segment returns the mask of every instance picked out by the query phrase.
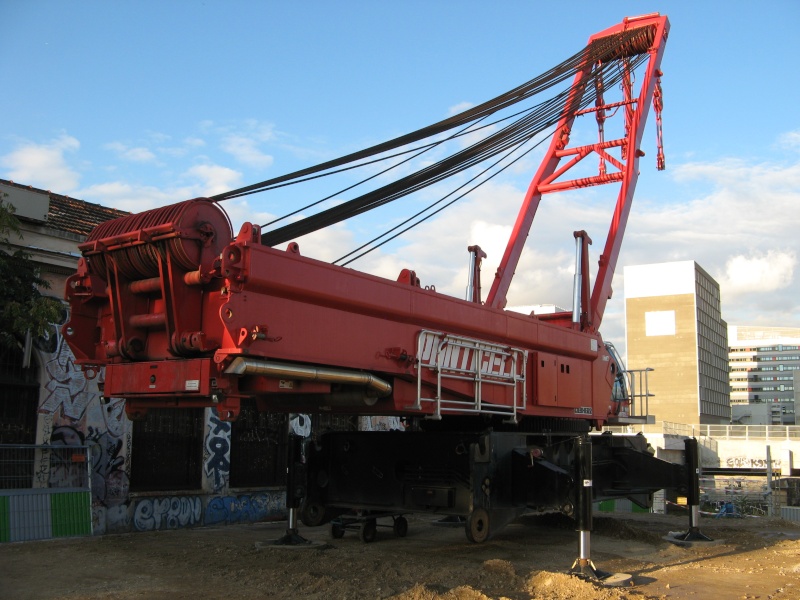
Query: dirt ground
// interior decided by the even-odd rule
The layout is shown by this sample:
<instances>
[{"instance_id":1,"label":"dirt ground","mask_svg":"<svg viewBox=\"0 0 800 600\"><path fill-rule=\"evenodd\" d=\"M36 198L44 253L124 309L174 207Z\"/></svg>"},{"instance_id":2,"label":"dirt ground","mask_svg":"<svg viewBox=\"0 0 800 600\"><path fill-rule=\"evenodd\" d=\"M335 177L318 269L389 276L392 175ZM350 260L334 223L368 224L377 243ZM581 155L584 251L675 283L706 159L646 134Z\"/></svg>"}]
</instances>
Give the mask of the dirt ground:
<instances>
[{"instance_id":1,"label":"dirt ground","mask_svg":"<svg viewBox=\"0 0 800 600\"><path fill-rule=\"evenodd\" d=\"M318 544L304 549L273 546L271 542L283 536L286 523L268 523L5 544L0 545L0 599L196 598L357 599L428 600L541 599L800 599L800 526L776 519L701 519L700 530L718 543L701 547L681 547L662 540L669 531L687 531L688 517L642 514L595 516L591 545L592 562L603 572L632 574L632 583L624 587L603 587L567 574L577 554L577 536L570 521L556 517L524 517L481 545L468 542L462 527L445 527L428 516L410 515L407 537L395 537L387 519L372 543L361 542L358 531L347 531L341 539L331 539L329 527L301 528L301 534Z\"/></svg>"}]
</instances>

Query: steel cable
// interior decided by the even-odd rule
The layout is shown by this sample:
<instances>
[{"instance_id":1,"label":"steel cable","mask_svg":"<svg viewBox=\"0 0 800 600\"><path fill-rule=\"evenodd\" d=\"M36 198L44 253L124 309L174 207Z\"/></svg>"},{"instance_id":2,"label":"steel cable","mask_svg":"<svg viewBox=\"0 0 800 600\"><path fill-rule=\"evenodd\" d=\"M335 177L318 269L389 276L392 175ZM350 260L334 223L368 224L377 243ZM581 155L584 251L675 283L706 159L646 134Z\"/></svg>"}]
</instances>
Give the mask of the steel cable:
<instances>
[{"instance_id":1,"label":"steel cable","mask_svg":"<svg viewBox=\"0 0 800 600\"><path fill-rule=\"evenodd\" d=\"M484 138L438 161L399 179L318 213L263 234L261 243L271 246L285 242L381 206L441 181L505 152L510 154L566 117L573 118L576 113L595 101L598 91L592 81L600 77L606 88L622 83L621 71L617 67L620 59L630 60L632 69L647 59L647 50L651 45L653 32L648 28L639 28L601 38L547 72L487 102L417 131L345 156L249 186L214 196L214 201L221 201L323 177L401 157L399 161L360 181L270 222L267 226L311 208L378 177L452 140L484 130L488 132ZM480 126L475 127L490 116L574 78L579 73L583 73L577 85L570 85L543 102ZM446 137L396 152L391 151L432 138L457 128L461 130ZM457 191L461 186L416 215L412 219L429 210ZM480 173L484 173L501 163L501 159ZM499 123L506 123L500 130L492 131ZM481 185L496 175L495 173L476 185ZM339 260L358 252L359 248ZM369 244L384 236L377 236Z\"/></svg>"}]
</instances>

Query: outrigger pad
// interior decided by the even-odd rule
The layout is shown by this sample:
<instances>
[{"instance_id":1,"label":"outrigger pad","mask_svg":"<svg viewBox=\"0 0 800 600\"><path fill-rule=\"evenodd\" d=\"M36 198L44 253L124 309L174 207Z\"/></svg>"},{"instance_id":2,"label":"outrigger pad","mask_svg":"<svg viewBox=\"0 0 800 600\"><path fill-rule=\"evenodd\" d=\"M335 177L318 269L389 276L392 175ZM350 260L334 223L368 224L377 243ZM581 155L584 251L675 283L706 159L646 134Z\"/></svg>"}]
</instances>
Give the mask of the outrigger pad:
<instances>
[{"instance_id":1,"label":"outrigger pad","mask_svg":"<svg viewBox=\"0 0 800 600\"><path fill-rule=\"evenodd\" d=\"M569 573L581 578L596 581L601 581L612 574L597 569L590 559L585 559L577 558L570 569Z\"/></svg>"},{"instance_id":2,"label":"outrigger pad","mask_svg":"<svg viewBox=\"0 0 800 600\"><path fill-rule=\"evenodd\" d=\"M588 581L608 587L619 587L632 585L633 576L626 573L610 573L597 569L590 559L585 559L577 558L570 569L569 574Z\"/></svg>"},{"instance_id":3,"label":"outrigger pad","mask_svg":"<svg viewBox=\"0 0 800 600\"><path fill-rule=\"evenodd\" d=\"M255 546L257 550L266 549L283 549L287 550L292 549L314 549L321 550L331 548L331 545L324 542L310 541L300 535L297 529L286 529L285 535L277 539L267 542L256 542Z\"/></svg>"},{"instance_id":4,"label":"outrigger pad","mask_svg":"<svg viewBox=\"0 0 800 600\"><path fill-rule=\"evenodd\" d=\"M693 527L686 532L671 532L662 538L666 541L682 546L689 547L696 545L704 545L708 546L721 544L725 540L715 540L705 535L699 531L699 528Z\"/></svg>"}]
</instances>

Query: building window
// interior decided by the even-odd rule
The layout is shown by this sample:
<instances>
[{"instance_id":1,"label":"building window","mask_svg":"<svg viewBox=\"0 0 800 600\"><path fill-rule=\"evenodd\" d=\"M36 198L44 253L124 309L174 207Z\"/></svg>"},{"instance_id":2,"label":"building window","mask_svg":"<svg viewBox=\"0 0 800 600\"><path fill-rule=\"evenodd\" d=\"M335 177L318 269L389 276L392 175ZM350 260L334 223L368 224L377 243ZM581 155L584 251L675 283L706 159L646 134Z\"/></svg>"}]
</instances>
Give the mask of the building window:
<instances>
[{"instance_id":1,"label":"building window","mask_svg":"<svg viewBox=\"0 0 800 600\"><path fill-rule=\"evenodd\" d=\"M131 491L148 491L199 490L201 486L203 450L203 418L204 412L202 408L161 408L149 410L145 418L133 422L131 461Z\"/></svg>"},{"instance_id":2,"label":"building window","mask_svg":"<svg viewBox=\"0 0 800 600\"><path fill-rule=\"evenodd\" d=\"M288 424L287 415L258 411L254 400L242 399L240 416L231 425L230 478L229 485L233 488L269 486L285 486Z\"/></svg>"},{"instance_id":3,"label":"building window","mask_svg":"<svg viewBox=\"0 0 800 600\"><path fill-rule=\"evenodd\" d=\"M35 444L36 440L37 415L39 391L38 376L38 369L34 366L23 368L23 352L17 348L0 347L0 443L7 444Z\"/></svg>"},{"instance_id":4,"label":"building window","mask_svg":"<svg viewBox=\"0 0 800 600\"><path fill-rule=\"evenodd\" d=\"M676 320L675 311L653 311L645 313L645 333L647 337L656 336L674 336L676 332Z\"/></svg>"}]
</instances>

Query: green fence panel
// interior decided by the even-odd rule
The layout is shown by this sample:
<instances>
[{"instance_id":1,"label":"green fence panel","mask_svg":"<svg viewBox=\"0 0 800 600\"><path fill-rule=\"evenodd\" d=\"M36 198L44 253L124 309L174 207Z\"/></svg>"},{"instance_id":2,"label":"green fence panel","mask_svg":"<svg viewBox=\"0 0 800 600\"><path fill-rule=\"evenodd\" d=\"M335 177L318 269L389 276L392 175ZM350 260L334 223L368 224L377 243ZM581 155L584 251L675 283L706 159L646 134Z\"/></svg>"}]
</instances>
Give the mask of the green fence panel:
<instances>
[{"instance_id":1,"label":"green fence panel","mask_svg":"<svg viewBox=\"0 0 800 600\"><path fill-rule=\"evenodd\" d=\"M597 507L600 512L614 512L616 507L615 504L615 500L606 500L599 502Z\"/></svg>"},{"instance_id":2,"label":"green fence panel","mask_svg":"<svg viewBox=\"0 0 800 600\"><path fill-rule=\"evenodd\" d=\"M59 537L88 535L92 534L91 511L91 495L90 491L80 492L52 493L51 498L51 513L52 533L53 537Z\"/></svg>"},{"instance_id":3,"label":"green fence panel","mask_svg":"<svg viewBox=\"0 0 800 600\"><path fill-rule=\"evenodd\" d=\"M9 498L6 496L0 496L0 542L6 542L10 541L10 517Z\"/></svg>"}]
</instances>

